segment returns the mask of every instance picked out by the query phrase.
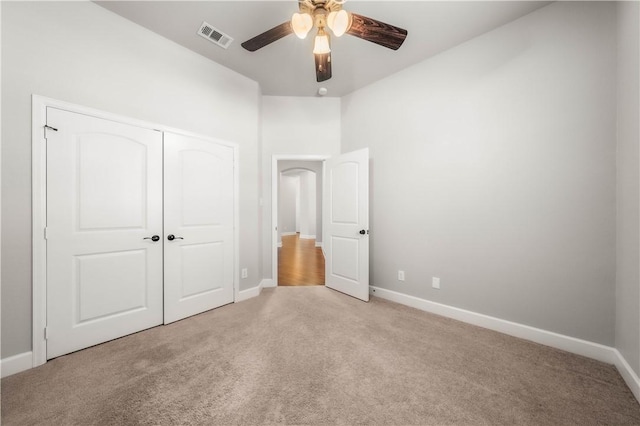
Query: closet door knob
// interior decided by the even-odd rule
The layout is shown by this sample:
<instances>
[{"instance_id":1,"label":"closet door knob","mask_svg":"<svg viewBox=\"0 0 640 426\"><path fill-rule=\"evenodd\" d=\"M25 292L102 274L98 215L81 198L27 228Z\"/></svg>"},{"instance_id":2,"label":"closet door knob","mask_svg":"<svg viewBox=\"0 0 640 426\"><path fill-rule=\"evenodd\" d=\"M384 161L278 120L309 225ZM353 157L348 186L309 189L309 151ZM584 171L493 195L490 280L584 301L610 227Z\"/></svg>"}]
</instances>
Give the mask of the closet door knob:
<instances>
[{"instance_id":1,"label":"closet door knob","mask_svg":"<svg viewBox=\"0 0 640 426\"><path fill-rule=\"evenodd\" d=\"M171 241L175 240L176 239L185 239L182 237L177 237L172 234L169 234L167 237L168 240Z\"/></svg>"},{"instance_id":2,"label":"closet door knob","mask_svg":"<svg viewBox=\"0 0 640 426\"><path fill-rule=\"evenodd\" d=\"M145 237L142 239L149 239L153 241L154 242L156 242L160 240L160 237L158 235L154 235L151 237Z\"/></svg>"}]
</instances>

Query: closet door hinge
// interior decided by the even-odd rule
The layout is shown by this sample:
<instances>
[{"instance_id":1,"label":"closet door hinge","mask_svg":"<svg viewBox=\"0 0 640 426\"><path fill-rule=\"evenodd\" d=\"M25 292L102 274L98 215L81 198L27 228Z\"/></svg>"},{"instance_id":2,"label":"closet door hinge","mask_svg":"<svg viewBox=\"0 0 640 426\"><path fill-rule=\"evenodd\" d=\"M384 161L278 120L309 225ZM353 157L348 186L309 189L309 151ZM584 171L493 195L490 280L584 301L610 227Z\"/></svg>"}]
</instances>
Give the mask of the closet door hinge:
<instances>
[{"instance_id":1,"label":"closet door hinge","mask_svg":"<svg viewBox=\"0 0 640 426\"><path fill-rule=\"evenodd\" d=\"M44 336L45 340L48 340L49 338L49 328L47 327L45 327L44 332Z\"/></svg>"},{"instance_id":2,"label":"closet door hinge","mask_svg":"<svg viewBox=\"0 0 640 426\"><path fill-rule=\"evenodd\" d=\"M46 125L44 126L45 134L45 139L47 139L49 131L52 131L57 132L58 130L58 129L48 125Z\"/></svg>"},{"instance_id":3,"label":"closet door hinge","mask_svg":"<svg viewBox=\"0 0 640 426\"><path fill-rule=\"evenodd\" d=\"M48 229L46 226L44 229L44 239L47 240L48 238Z\"/></svg>"}]
</instances>

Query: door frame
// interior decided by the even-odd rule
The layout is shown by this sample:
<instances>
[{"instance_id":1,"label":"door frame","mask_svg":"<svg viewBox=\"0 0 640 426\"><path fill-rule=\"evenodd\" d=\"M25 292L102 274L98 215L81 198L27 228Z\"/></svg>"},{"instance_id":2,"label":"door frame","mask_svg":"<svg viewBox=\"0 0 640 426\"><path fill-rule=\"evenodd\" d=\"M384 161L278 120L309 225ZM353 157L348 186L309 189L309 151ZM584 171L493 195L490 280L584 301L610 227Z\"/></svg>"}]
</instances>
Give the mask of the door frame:
<instances>
[{"instance_id":1,"label":"door frame","mask_svg":"<svg viewBox=\"0 0 640 426\"><path fill-rule=\"evenodd\" d=\"M234 154L234 271L233 277L234 302L238 300L239 289L239 170L238 145L235 143L155 123L140 120L92 108L33 94L32 99L32 285L32 366L36 367L46 363L46 338L45 333L47 322L47 284L46 280L47 262L47 254L45 234L46 222L46 144L45 140L46 108L51 107L147 129L176 134L202 139L217 144L232 147Z\"/></svg>"},{"instance_id":2,"label":"door frame","mask_svg":"<svg viewBox=\"0 0 640 426\"><path fill-rule=\"evenodd\" d=\"M272 286L278 286L278 233L277 229L278 223L278 186L279 180L278 165L278 161L320 161L323 163L322 167L323 175L322 187L324 192L325 184L325 161L332 157L329 155L305 155L283 154L272 155L271 193L272 195L271 232L272 240L271 248L272 254ZM323 235L324 233L324 225L323 227ZM321 213L324 215L324 211ZM324 216L323 221L324 224Z\"/></svg>"}]
</instances>

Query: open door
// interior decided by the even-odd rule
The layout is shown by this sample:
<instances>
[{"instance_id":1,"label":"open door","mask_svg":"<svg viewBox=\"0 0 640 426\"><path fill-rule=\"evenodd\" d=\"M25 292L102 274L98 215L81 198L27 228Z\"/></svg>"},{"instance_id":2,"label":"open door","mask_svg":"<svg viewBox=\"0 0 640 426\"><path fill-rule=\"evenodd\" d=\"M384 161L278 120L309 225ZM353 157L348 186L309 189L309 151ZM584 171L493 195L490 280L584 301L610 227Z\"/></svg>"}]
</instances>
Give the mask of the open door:
<instances>
[{"instance_id":1,"label":"open door","mask_svg":"<svg viewBox=\"0 0 640 426\"><path fill-rule=\"evenodd\" d=\"M326 219L324 244L325 250L325 280L326 286L365 301L369 300L369 182L369 150L366 148L329 159L326 164L325 198L324 202Z\"/></svg>"}]
</instances>

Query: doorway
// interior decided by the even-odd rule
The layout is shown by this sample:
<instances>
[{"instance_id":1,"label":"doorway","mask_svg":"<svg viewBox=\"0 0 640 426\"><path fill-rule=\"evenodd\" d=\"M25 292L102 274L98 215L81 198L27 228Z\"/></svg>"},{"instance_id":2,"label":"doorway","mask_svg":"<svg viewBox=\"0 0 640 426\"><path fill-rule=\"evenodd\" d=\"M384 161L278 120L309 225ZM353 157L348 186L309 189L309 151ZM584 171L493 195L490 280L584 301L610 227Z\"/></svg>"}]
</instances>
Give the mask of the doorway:
<instances>
[{"instance_id":1,"label":"doorway","mask_svg":"<svg viewBox=\"0 0 640 426\"><path fill-rule=\"evenodd\" d=\"M272 166L273 224L273 275L276 286L302 286L325 285L325 259L322 247L323 243L322 212L324 161L326 157L310 156L297 157L291 156L274 156Z\"/></svg>"},{"instance_id":2,"label":"doorway","mask_svg":"<svg viewBox=\"0 0 640 426\"><path fill-rule=\"evenodd\" d=\"M369 148L359 150L334 156L299 156L273 155L272 160L271 198L272 204L272 273L273 285L278 285L278 229L279 179L282 168L308 168L312 161L319 161L322 166L322 178L316 179L316 184L321 183L318 211L317 218L322 218L322 223L315 232L322 238L321 246L325 261L325 286L365 301L369 301ZM294 165L283 162L292 160L301 161L301 165Z\"/></svg>"},{"instance_id":3,"label":"doorway","mask_svg":"<svg viewBox=\"0 0 640 426\"><path fill-rule=\"evenodd\" d=\"M324 257L321 247L322 243L321 230L321 197L322 193L320 177L322 166L321 162L309 162L304 169L297 164L284 161L280 164L278 200L278 286L297 286L324 285Z\"/></svg>"}]
</instances>

